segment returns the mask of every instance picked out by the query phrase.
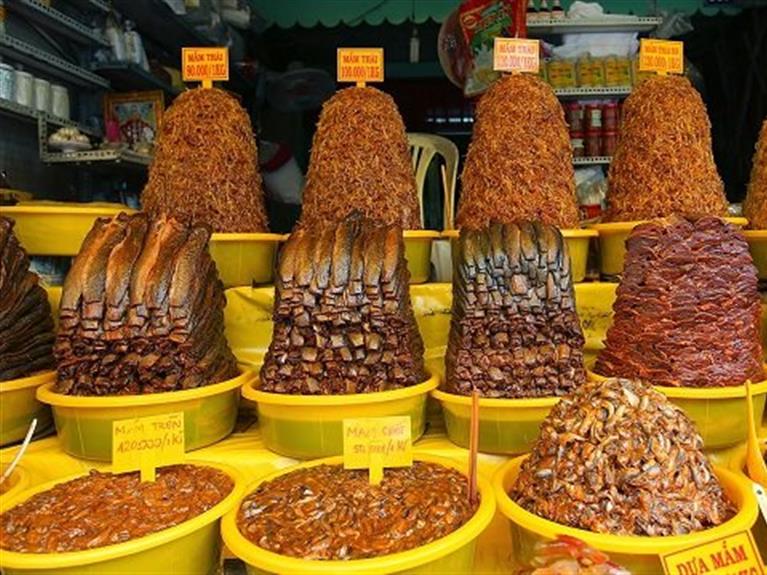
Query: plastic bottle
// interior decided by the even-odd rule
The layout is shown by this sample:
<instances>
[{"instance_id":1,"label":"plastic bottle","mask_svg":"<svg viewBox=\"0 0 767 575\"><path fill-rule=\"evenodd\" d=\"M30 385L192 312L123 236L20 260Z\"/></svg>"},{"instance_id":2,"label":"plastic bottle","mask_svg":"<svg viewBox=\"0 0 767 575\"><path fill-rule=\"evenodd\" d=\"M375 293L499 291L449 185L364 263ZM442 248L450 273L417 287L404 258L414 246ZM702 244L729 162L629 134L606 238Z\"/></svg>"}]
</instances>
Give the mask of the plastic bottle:
<instances>
[{"instance_id":1,"label":"plastic bottle","mask_svg":"<svg viewBox=\"0 0 767 575\"><path fill-rule=\"evenodd\" d=\"M122 30L111 13L107 19L105 31L106 38L111 48L113 61L122 62L126 61L126 42Z\"/></svg>"}]
</instances>

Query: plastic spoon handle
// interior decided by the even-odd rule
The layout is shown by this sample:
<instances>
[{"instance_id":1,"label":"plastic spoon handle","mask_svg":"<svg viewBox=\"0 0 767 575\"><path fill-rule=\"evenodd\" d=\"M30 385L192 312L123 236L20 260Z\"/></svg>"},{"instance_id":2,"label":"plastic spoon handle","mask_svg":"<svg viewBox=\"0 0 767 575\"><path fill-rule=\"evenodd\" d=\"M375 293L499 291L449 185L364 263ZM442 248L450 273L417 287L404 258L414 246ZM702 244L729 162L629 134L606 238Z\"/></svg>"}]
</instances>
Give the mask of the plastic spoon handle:
<instances>
[{"instance_id":1,"label":"plastic spoon handle","mask_svg":"<svg viewBox=\"0 0 767 575\"><path fill-rule=\"evenodd\" d=\"M37 419L35 418L31 422L24 440L19 450L9 466L7 468L0 479L0 485L6 481L11 475L14 469L22 458L31 441L37 426Z\"/></svg>"},{"instance_id":2,"label":"plastic spoon handle","mask_svg":"<svg viewBox=\"0 0 767 575\"><path fill-rule=\"evenodd\" d=\"M751 479L762 485L767 486L767 467L761 453L757 436L751 387L751 381L746 381L746 388L748 432L747 453L746 460L748 473Z\"/></svg>"}]
</instances>

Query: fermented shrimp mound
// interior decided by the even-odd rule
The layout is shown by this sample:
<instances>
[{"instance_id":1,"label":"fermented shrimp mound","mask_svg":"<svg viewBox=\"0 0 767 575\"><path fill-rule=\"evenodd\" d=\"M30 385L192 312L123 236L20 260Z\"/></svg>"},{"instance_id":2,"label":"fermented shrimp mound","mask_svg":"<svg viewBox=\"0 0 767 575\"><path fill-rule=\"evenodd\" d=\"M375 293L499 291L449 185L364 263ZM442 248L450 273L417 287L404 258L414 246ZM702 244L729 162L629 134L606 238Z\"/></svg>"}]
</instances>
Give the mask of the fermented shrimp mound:
<instances>
[{"instance_id":1,"label":"fermented shrimp mound","mask_svg":"<svg viewBox=\"0 0 767 575\"><path fill-rule=\"evenodd\" d=\"M751 175L746 198L743 205L744 216L749 219L749 227L753 229L767 229L767 120L762 125L753 160Z\"/></svg>"},{"instance_id":2,"label":"fermented shrimp mound","mask_svg":"<svg viewBox=\"0 0 767 575\"><path fill-rule=\"evenodd\" d=\"M722 181L718 174L713 155L710 123L705 106L699 94L685 77L677 76L655 76L642 82L625 101L618 145L609 169L608 209L605 219L611 221L634 221L674 215L727 215L727 204Z\"/></svg>"},{"instance_id":3,"label":"fermented shrimp mound","mask_svg":"<svg viewBox=\"0 0 767 575\"><path fill-rule=\"evenodd\" d=\"M222 90L201 88L184 92L176 99L163 116L147 184L141 198L143 209L155 217L166 215L182 220L209 225L214 232L231 233L266 232L268 228L261 179L258 166L258 153L249 117L233 96Z\"/></svg>"},{"instance_id":4,"label":"fermented shrimp mound","mask_svg":"<svg viewBox=\"0 0 767 575\"><path fill-rule=\"evenodd\" d=\"M492 222L511 223L522 220L537 221L562 228L575 228L579 224L571 146L562 108L550 86L537 77L525 75L511 75L498 80L480 99L476 112L476 123L461 179L462 189L457 218L457 225L463 229L477 229L485 227Z\"/></svg>"},{"instance_id":5,"label":"fermented shrimp mound","mask_svg":"<svg viewBox=\"0 0 767 575\"><path fill-rule=\"evenodd\" d=\"M340 222L353 212L358 212L366 217L389 225L396 224L405 229L420 229L421 223L417 189L404 124L394 101L389 95L370 87L351 87L338 92L324 104L313 141L302 208L301 226L315 226L330 222Z\"/></svg>"},{"instance_id":6,"label":"fermented shrimp mound","mask_svg":"<svg viewBox=\"0 0 767 575\"><path fill-rule=\"evenodd\" d=\"M585 383L556 405L542 424L540 435L523 464L510 494L511 498L530 512L559 524L600 533L623 535L664 536L688 534L717 526L732 517L735 512L703 452L703 441L693 424L685 414L649 385L625 379L609 379L604 381Z\"/></svg>"}]
</instances>

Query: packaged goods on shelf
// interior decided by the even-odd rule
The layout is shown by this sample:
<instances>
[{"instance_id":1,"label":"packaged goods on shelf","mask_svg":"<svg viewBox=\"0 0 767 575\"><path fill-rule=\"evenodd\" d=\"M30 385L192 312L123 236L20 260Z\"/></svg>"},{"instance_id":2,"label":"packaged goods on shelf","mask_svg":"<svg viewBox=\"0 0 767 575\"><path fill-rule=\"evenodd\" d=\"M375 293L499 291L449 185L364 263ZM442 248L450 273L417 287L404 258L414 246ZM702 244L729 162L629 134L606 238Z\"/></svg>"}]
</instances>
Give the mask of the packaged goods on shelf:
<instances>
[{"instance_id":1,"label":"packaged goods on shelf","mask_svg":"<svg viewBox=\"0 0 767 575\"><path fill-rule=\"evenodd\" d=\"M265 232L268 228L256 145L248 115L235 98L222 90L201 88L183 92L164 113L156 145L154 159L150 167L148 181L141 198L143 208L153 216L165 215L208 225L217 233Z\"/></svg>"},{"instance_id":2,"label":"packaged goods on shelf","mask_svg":"<svg viewBox=\"0 0 767 575\"><path fill-rule=\"evenodd\" d=\"M423 346L410 302L409 281L402 231L398 225L382 225L355 215L338 225L299 229L293 233L283 248L276 275L273 337L261 371L261 389L268 392L309 394L339 394L381 391L415 385L424 381Z\"/></svg>"},{"instance_id":3,"label":"packaged goods on shelf","mask_svg":"<svg viewBox=\"0 0 767 575\"><path fill-rule=\"evenodd\" d=\"M49 304L45 290L39 285L37 275L29 271L30 263L26 253L19 243L13 231L14 222L0 215L0 382L17 379L52 368L54 364L53 350L54 334L54 325Z\"/></svg>"},{"instance_id":4,"label":"packaged goods on shelf","mask_svg":"<svg viewBox=\"0 0 767 575\"><path fill-rule=\"evenodd\" d=\"M735 507L726 495L703 451L703 442L695 427L685 414L649 385L625 379L609 379L605 381L585 383L557 404L543 423L540 434L510 491L511 498L528 511L559 524L600 533L620 535L664 536L694 533L722 524L735 515ZM604 437L612 437L613 441L605 442Z\"/></svg>"},{"instance_id":5,"label":"packaged goods on shelf","mask_svg":"<svg viewBox=\"0 0 767 575\"><path fill-rule=\"evenodd\" d=\"M340 91L324 104L312 145L300 224L304 226L317 226L329 222L341 222L351 213L357 211L367 217L388 224L396 224L405 229L420 229L421 223L417 189L410 156L404 124L393 100L389 95L370 87L352 87Z\"/></svg>"},{"instance_id":6,"label":"packaged goods on shelf","mask_svg":"<svg viewBox=\"0 0 767 575\"><path fill-rule=\"evenodd\" d=\"M699 94L686 78L678 76L657 76L644 81L625 101L622 114L621 134L609 172L609 203L606 219L610 221L633 221L667 216L672 214L727 215L727 203L722 183L713 158L710 123L705 106Z\"/></svg>"},{"instance_id":7,"label":"packaged goods on shelf","mask_svg":"<svg viewBox=\"0 0 767 575\"><path fill-rule=\"evenodd\" d=\"M454 298L450 333L446 356L446 391L468 395L476 388L482 396L512 398L557 396L566 394L586 380L583 362L584 336L576 313L569 256L562 234L554 226L527 222L507 225L493 224L486 230L462 232L458 244L453 294Z\"/></svg>"},{"instance_id":8,"label":"packaged goods on shelf","mask_svg":"<svg viewBox=\"0 0 767 575\"><path fill-rule=\"evenodd\" d=\"M614 319L606 337L605 347L598 356L595 371L601 375L636 378L661 386L704 387L740 386L747 380L758 382L764 379L760 333L760 298L757 288L757 274L746 241L738 228L718 218L706 217L690 221L677 216L636 226L628 239L624 271L614 307Z\"/></svg>"},{"instance_id":9,"label":"packaged goods on shelf","mask_svg":"<svg viewBox=\"0 0 767 575\"><path fill-rule=\"evenodd\" d=\"M110 219L99 219L87 237L66 278L60 304L60 320L55 349L58 366L57 392L78 395L138 394L194 388L230 379L238 374L236 362L224 336L223 311L225 300L216 267L208 252L209 228L201 225L189 226L171 218L150 219L144 214L129 216L122 214Z\"/></svg>"},{"instance_id":10,"label":"packaged goods on shelf","mask_svg":"<svg viewBox=\"0 0 767 575\"><path fill-rule=\"evenodd\" d=\"M752 168L746 198L743 205L743 214L749 221L749 228L760 230L767 229L767 120L762 125L753 159Z\"/></svg>"},{"instance_id":11,"label":"packaged goods on shelf","mask_svg":"<svg viewBox=\"0 0 767 575\"><path fill-rule=\"evenodd\" d=\"M456 222L460 228L475 229L486 227L492 220L503 223L523 220L538 221L563 228L578 227L578 210L575 193L571 146L562 108L551 88L537 77L522 75L510 75L496 82L482 97L477 107L477 118L462 177L463 189Z\"/></svg>"}]
</instances>

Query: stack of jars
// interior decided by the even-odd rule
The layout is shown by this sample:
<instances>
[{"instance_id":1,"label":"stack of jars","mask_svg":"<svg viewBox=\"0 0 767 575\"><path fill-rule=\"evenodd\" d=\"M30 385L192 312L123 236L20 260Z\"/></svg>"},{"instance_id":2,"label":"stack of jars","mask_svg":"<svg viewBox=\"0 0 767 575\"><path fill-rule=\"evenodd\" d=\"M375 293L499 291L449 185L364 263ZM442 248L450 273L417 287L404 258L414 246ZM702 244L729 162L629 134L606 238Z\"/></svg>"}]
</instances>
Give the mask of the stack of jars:
<instances>
[{"instance_id":1,"label":"stack of jars","mask_svg":"<svg viewBox=\"0 0 767 575\"><path fill-rule=\"evenodd\" d=\"M611 101L600 103L584 103L576 101L564 103L566 119L569 126L571 143L574 157L598 157L602 156L611 157L616 149L620 117L620 104L616 101Z\"/></svg>"}]
</instances>

